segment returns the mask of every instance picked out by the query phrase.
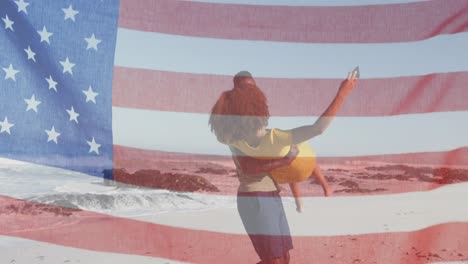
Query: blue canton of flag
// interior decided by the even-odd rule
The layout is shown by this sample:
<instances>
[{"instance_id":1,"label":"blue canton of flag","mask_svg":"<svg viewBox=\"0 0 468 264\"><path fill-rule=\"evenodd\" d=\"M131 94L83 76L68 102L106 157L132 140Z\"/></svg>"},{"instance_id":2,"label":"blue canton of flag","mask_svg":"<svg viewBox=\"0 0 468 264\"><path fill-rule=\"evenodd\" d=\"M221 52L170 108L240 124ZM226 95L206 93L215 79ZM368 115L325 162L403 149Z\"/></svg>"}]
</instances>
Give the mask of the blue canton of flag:
<instances>
[{"instance_id":1,"label":"blue canton of flag","mask_svg":"<svg viewBox=\"0 0 468 264\"><path fill-rule=\"evenodd\" d=\"M0 6L0 156L100 175L103 169L111 168L113 159L112 122L112 87L113 67L119 7L119 0L92 1L84 0L67 1L47 0L38 1L12 0L1 0Z\"/></svg>"}]
</instances>

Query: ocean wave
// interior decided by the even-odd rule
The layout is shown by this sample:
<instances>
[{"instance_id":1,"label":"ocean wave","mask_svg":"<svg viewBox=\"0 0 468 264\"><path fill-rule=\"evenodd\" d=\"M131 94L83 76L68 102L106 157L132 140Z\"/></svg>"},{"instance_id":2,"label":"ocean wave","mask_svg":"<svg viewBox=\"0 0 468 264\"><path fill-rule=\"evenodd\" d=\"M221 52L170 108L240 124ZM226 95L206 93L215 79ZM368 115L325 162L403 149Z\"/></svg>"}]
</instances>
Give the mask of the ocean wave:
<instances>
[{"instance_id":1,"label":"ocean wave","mask_svg":"<svg viewBox=\"0 0 468 264\"><path fill-rule=\"evenodd\" d=\"M155 214L173 211L194 211L210 209L222 207L231 207L235 206L235 197L209 196L192 193L181 193L166 191L165 192L149 190L145 191L128 189L127 191L123 191L110 193L63 193L47 194L30 197L26 200L48 205L79 209L107 213L129 215L140 215Z\"/></svg>"}]
</instances>

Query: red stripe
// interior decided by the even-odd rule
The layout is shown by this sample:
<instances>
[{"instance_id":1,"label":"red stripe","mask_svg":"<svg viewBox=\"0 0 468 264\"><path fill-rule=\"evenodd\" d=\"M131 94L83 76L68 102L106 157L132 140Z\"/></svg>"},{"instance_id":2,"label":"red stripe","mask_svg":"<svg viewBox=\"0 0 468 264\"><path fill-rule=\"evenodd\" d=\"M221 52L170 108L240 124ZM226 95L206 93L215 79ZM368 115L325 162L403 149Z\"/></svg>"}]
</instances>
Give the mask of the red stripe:
<instances>
[{"instance_id":1,"label":"red stripe","mask_svg":"<svg viewBox=\"0 0 468 264\"><path fill-rule=\"evenodd\" d=\"M65 246L98 251L158 257L194 263L255 263L258 259L247 236L178 228L139 221L126 219L85 211L73 211L69 209L32 203L0 196L0 235L13 236L46 242ZM468 259L468 223L445 223L416 231L358 235L299 237L293 237L294 248L291 252L292 263L422 263L433 261L452 261ZM8 213L14 207L29 208L19 213ZM35 209L38 205L42 209Z\"/></svg>"},{"instance_id":2,"label":"red stripe","mask_svg":"<svg viewBox=\"0 0 468 264\"><path fill-rule=\"evenodd\" d=\"M447 166L468 166L468 146L450 151L410 153L362 156L350 157L318 157L319 163L328 164L343 165L359 161L371 163L374 162L400 163L418 166L434 166L438 167ZM226 162L232 162L232 156L196 154L172 152L168 152L153 150L147 150L116 145L114 147L114 163L116 168L121 168L126 167L132 170L132 168L151 168L151 162L159 160L201 161ZM136 162L141 160L141 164Z\"/></svg>"},{"instance_id":3,"label":"red stripe","mask_svg":"<svg viewBox=\"0 0 468 264\"><path fill-rule=\"evenodd\" d=\"M295 42L340 43L400 42L423 40L441 34L452 34L466 31L468 27L468 4L466 0L441 0L402 4L372 5L366 6L326 7L291 7L201 3L186 1L160 0L121 0L120 5L120 13L119 26L125 28L179 35L231 39L263 40Z\"/></svg>"},{"instance_id":4,"label":"red stripe","mask_svg":"<svg viewBox=\"0 0 468 264\"><path fill-rule=\"evenodd\" d=\"M468 166L468 147L446 152L441 152L387 155L363 156L359 157L319 158L317 163L322 165L323 174L336 179L329 183L337 196L354 195L370 195L432 190L450 184L468 181L468 170L459 169L461 165ZM131 173L144 169L158 170L162 173L167 173L194 176L201 176L219 188L219 192L210 192L214 194L235 195L239 184L231 157L225 156L187 154L145 150L120 146L114 146L114 167L118 169L122 168ZM116 172L115 180L123 183L154 188L159 188L162 177L155 173L148 173L134 178L129 173ZM313 196L322 195L321 189L317 186L310 185L308 180L302 183L302 196ZM389 168L385 169L384 165L399 165L404 172L399 175L389 172ZM282 196L292 196L290 190L286 186L282 192ZM346 186L345 181L358 186L354 187ZM389 181L390 178L399 181ZM378 167L377 170L369 167ZM202 172L207 171L211 173Z\"/></svg>"},{"instance_id":5,"label":"red stripe","mask_svg":"<svg viewBox=\"0 0 468 264\"><path fill-rule=\"evenodd\" d=\"M443 73L417 77L406 77L379 79L366 79L360 80L357 87L348 98L338 114L342 116L385 116L402 114L468 110L468 91L465 86L468 81L468 71L458 73ZM209 113L222 91L232 88L232 76L208 75L170 72L116 67L114 71L113 90L113 105L123 107L165 111L200 113ZM269 101L270 113L274 116L295 116L320 115L326 108L337 91L341 80L313 79L288 79L256 78L257 83L265 93Z\"/></svg>"}]
</instances>

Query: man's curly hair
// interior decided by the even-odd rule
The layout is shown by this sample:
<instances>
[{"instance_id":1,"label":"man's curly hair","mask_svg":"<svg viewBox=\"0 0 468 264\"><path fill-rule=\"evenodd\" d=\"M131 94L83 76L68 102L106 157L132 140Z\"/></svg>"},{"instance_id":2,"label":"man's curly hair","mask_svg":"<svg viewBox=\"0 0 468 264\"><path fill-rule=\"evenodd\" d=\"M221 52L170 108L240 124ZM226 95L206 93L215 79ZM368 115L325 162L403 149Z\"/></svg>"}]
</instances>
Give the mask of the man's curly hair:
<instances>
[{"instance_id":1,"label":"man's curly hair","mask_svg":"<svg viewBox=\"0 0 468 264\"><path fill-rule=\"evenodd\" d=\"M216 102L211 111L209 122L212 131L221 143L228 144L244 139L261 128L268 125L269 113L267 99L265 95L256 84L250 73L245 71L241 71L233 77L234 84L234 88L223 92Z\"/></svg>"}]
</instances>

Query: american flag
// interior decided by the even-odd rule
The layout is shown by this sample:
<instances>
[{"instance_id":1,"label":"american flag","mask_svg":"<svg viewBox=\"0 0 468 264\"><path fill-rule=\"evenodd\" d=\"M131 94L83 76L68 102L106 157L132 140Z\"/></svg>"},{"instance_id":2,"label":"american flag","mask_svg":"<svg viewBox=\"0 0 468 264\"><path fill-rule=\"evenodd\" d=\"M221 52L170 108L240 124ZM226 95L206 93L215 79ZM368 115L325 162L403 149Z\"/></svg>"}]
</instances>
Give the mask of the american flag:
<instances>
[{"instance_id":1,"label":"american flag","mask_svg":"<svg viewBox=\"0 0 468 264\"><path fill-rule=\"evenodd\" d=\"M310 0L208 0L190 1L168 0L65 0L0 0L0 154L2 158L49 166L100 177L105 169L158 169L157 164L164 158L198 161L230 160L230 150L217 142L207 125L209 111L221 92L232 87L232 75L241 70L250 70L269 99L272 126L284 128L310 123L311 116L319 116L335 94L339 83L354 66L360 65L362 78L340 111L337 119L325 134L311 143L323 162L336 165L336 169L357 165L356 160L370 164L381 162L403 165L405 169L431 166L430 173L439 175L420 184L403 181L387 195L345 195L324 199L308 197L310 203L320 209L317 213L340 219L339 224L318 229L305 225L293 229L292 263L403 263L454 262L468 259L468 224L466 170L460 168L468 165L468 89L468 0L384 0L380 1ZM246 233L210 219L181 214L172 219L159 218L161 222L119 217L86 210L71 210L72 217L61 214L44 217L8 213L8 208L24 202L37 206L36 202L24 200L25 194L0 193L0 235L23 238L77 249L120 254L129 261L144 261L132 256L139 255L165 261L180 261L192 263L256 263L257 258ZM58 210L57 205L40 205L46 211ZM237 216L226 209L218 218ZM385 181L375 181L373 188L385 188ZM220 196L234 196L232 190L221 190ZM150 180L133 183L152 188ZM111 180L128 181L116 173ZM41 187L39 180L23 184ZM12 249L2 245L1 250Z\"/></svg>"},{"instance_id":2,"label":"american flag","mask_svg":"<svg viewBox=\"0 0 468 264\"><path fill-rule=\"evenodd\" d=\"M1 32L1 43L2 91L1 117L2 121L2 156L10 158L79 170L94 170L112 167L113 151L111 121L113 63L118 15L118 1L108 2L98 2L94 5L81 1L66 3L54 1L29 2L24 1L1 1L1 14L4 26Z\"/></svg>"}]
</instances>

